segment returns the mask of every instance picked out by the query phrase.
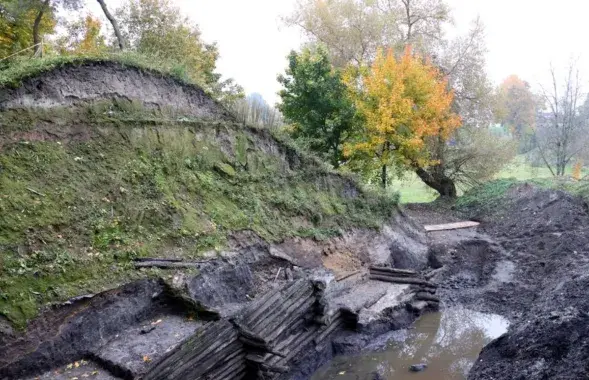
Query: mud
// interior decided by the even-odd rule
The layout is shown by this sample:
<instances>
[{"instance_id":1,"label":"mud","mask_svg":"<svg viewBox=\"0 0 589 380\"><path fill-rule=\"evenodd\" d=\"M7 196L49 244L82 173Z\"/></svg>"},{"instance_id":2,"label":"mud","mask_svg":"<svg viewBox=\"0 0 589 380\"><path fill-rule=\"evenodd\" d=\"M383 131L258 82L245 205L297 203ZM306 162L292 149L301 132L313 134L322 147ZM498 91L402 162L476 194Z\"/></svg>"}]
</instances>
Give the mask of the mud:
<instances>
[{"instance_id":1,"label":"mud","mask_svg":"<svg viewBox=\"0 0 589 380\"><path fill-rule=\"evenodd\" d=\"M589 327L589 298L585 298L589 266L589 216L587 204L582 200L563 192L539 189L529 185L521 185L510 190L496 209L483 211L475 209L466 210L462 214L446 209L440 211L432 205L409 207L409 213L420 219L451 218L472 218L482 222L478 229L448 232L429 233L431 247L430 261L436 269L432 269L429 276L431 280L440 284L439 293L447 307L462 306L484 312L497 313L509 319L512 323L508 332L485 347L469 375L469 380L548 379L588 379L589 340L587 334Z\"/></svg>"}]
</instances>

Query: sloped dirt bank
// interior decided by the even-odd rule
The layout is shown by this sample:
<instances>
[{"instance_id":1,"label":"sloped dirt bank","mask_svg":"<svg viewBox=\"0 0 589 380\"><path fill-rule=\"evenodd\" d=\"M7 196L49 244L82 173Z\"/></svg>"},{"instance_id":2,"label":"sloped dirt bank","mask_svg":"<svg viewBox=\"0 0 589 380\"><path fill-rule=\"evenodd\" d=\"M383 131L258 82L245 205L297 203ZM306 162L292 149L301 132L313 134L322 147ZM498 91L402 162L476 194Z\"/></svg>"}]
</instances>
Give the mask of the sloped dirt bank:
<instances>
[{"instance_id":1,"label":"sloped dirt bank","mask_svg":"<svg viewBox=\"0 0 589 380\"><path fill-rule=\"evenodd\" d=\"M197 378L234 379L249 378L304 379L335 353L360 349L375 334L409 325L421 313L438 304L417 301L419 286L370 280L367 268L371 264L387 265L396 262L419 270L426 266L427 252L423 235L402 212L381 232L358 229L326 242L294 238L272 246L248 231L235 235L221 258L198 263L198 275L188 275L176 269L172 280L141 280L101 294L82 297L48 309L30 325L24 334L4 333L1 347L0 379L46 378L67 379L90 374L105 379L174 379ZM185 355L193 365L185 368L174 364L174 355ZM212 345L218 348L200 355L194 350ZM253 336L266 342L263 346L251 340ZM333 340L338 340L342 349L334 350ZM374 250L366 249L373 242Z\"/></svg>"}]
</instances>

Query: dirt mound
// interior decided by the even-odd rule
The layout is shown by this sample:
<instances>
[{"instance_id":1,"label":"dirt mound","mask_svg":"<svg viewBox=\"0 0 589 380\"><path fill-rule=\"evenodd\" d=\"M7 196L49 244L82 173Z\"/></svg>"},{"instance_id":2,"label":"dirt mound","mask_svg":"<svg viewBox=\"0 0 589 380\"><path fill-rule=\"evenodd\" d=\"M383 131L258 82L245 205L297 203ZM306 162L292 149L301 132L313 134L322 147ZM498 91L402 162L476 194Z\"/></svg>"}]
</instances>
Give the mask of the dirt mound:
<instances>
[{"instance_id":1,"label":"dirt mound","mask_svg":"<svg viewBox=\"0 0 589 380\"><path fill-rule=\"evenodd\" d=\"M485 347L469 375L469 380L490 380L587 379L589 357L589 314L589 298L587 294L589 263L589 213L587 205L582 199L562 191L543 189L527 184L522 184L488 192L477 199L477 194L468 195L473 201L465 206L459 202L459 213L434 205L409 208L422 220L437 220L459 218L481 220L480 228L458 231L430 233L430 263L434 268L428 276L440 285L439 292L447 307L462 306L479 311L501 314L510 320L512 326L506 334Z\"/></svg>"},{"instance_id":2,"label":"dirt mound","mask_svg":"<svg viewBox=\"0 0 589 380\"><path fill-rule=\"evenodd\" d=\"M587 204L581 199L561 191L541 189L528 185L521 185L507 191L503 197L504 203L485 219L484 231L498 243L504 253L503 259L511 263L511 278L501 286L481 296L487 306L511 317L513 324L508 333L486 347L469 375L469 379L573 379L588 378L585 364L589 359L589 317L586 313L589 307L589 297L585 296L589 279L586 275L589 265L589 215Z\"/></svg>"}]
</instances>

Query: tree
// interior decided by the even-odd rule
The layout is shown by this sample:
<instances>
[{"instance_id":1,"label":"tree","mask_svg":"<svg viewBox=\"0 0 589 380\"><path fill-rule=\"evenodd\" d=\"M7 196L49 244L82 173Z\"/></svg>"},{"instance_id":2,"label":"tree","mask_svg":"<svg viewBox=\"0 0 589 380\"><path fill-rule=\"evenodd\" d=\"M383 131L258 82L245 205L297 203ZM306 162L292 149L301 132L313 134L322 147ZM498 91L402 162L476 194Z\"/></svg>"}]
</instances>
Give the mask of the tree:
<instances>
[{"instance_id":1,"label":"tree","mask_svg":"<svg viewBox=\"0 0 589 380\"><path fill-rule=\"evenodd\" d=\"M468 33L459 36L447 42L435 61L448 80L448 86L454 91L453 111L461 116L462 126L456 130L449 142L437 139L428 139L428 150L434 164L430 165L426 173L422 173L422 177L446 178L457 184L467 188L489 179L506 164L512 161L516 153L516 147L513 141L505 136L495 136L488 127L492 120L492 88L485 71L485 59L486 51L484 39L484 28L479 19L475 19Z\"/></svg>"},{"instance_id":2,"label":"tree","mask_svg":"<svg viewBox=\"0 0 589 380\"><path fill-rule=\"evenodd\" d=\"M443 38L443 26L450 22L449 9L442 0L299 0L294 12L283 20L287 25L300 27L312 43L320 43L326 46L333 63L337 67L344 67L349 63L359 64L373 60L379 47L392 48L401 51L406 44L412 44L417 51L423 52L436 50Z\"/></svg>"},{"instance_id":3,"label":"tree","mask_svg":"<svg viewBox=\"0 0 589 380\"><path fill-rule=\"evenodd\" d=\"M335 64L340 67L373 61L379 47L392 48L399 53L407 43L412 44L415 51L424 56L431 57L432 63L447 77L448 85L454 92L453 111L461 116L463 123L450 140L451 144L444 139L427 139L426 144L432 163L420 173L423 180L439 187L440 182L450 181L460 184L472 184L488 178L500 166L496 160L488 160L488 150L486 146L476 146L472 144L490 144L499 151L506 152L505 139L492 138L486 129L492 119L492 89L485 72L485 56L486 52L483 25L477 18L468 33L448 40L443 33L451 25L451 16L448 7L443 0L301 0L293 14L285 20L287 24L300 26L311 42L320 42L325 44ZM503 163L507 163L513 157L511 153L503 157ZM489 170L478 170L489 161ZM455 188L454 184L448 184L447 188Z\"/></svg>"},{"instance_id":4,"label":"tree","mask_svg":"<svg viewBox=\"0 0 589 380\"><path fill-rule=\"evenodd\" d=\"M288 57L289 64L285 75L279 75L278 80L285 88L279 92L282 102L277 106L288 122L292 123L291 135L297 140L306 142L310 149L327 158L335 168L339 167L343 157L342 152L343 143L347 140L354 126L355 109L347 94L346 86L343 82L339 71L332 68L327 51L320 46L313 50L306 48L300 53L292 51Z\"/></svg>"},{"instance_id":5,"label":"tree","mask_svg":"<svg viewBox=\"0 0 589 380\"><path fill-rule=\"evenodd\" d=\"M587 100L584 105L580 103L586 95L581 91L579 69L571 62L568 69L562 85L557 78L556 70L552 67L550 71L552 81L550 89L542 88L542 95L549 109L539 115L538 125L534 138L540 156L547 167L554 176L561 176L565 174L566 167L574 157L585 149L587 142L588 123Z\"/></svg>"},{"instance_id":6,"label":"tree","mask_svg":"<svg viewBox=\"0 0 589 380\"><path fill-rule=\"evenodd\" d=\"M84 19L71 22L64 25L65 29L64 35L56 40L60 54L96 54L106 50L107 47L104 36L101 35L101 21L88 14Z\"/></svg>"},{"instance_id":7,"label":"tree","mask_svg":"<svg viewBox=\"0 0 589 380\"><path fill-rule=\"evenodd\" d=\"M277 129L282 126L283 122L281 113L276 109L270 106L259 93L252 93L246 97L235 102L233 108L238 120L242 123L269 129Z\"/></svg>"},{"instance_id":8,"label":"tree","mask_svg":"<svg viewBox=\"0 0 589 380\"><path fill-rule=\"evenodd\" d=\"M111 24L113 28L120 50L124 50L125 48L125 44L119 28L117 20L115 19L109 11L104 1L105 0L97 0L102 9L104 14Z\"/></svg>"},{"instance_id":9,"label":"tree","mask_svg":"<svg viewBox=\"0 0 589 380\"><path fill-rule=\"evenodd\" d=\"M33 23L33 33L34 55L39 57L42 53L41 34L41 26L44 16L48 13L55 10L59 7L68 10L78 10L83 4L83 0L30 0L37 13Z\"/></svg>"},{"instance_id":10,"label":"tree","mask_svg":"<svg viewBox=\"0 0 589 380\"><path fill-rule=\"evenodd\" d=\"M501 124L510 128L514 136L520 143L520 150L523 154L531 149L531 139L535 125L537 102L536 96L531 92L529 83L525 82L515 75L511 75L504 80L497 90L494 111L495 120Z\"/></svg>"},{"instance_id":11,"label":"tree","mask_svg":"<svg viewBox=\"0 0 589 380\"><path fill-rule=\"evenodd\" d=\"M361 83L358 88L355 77L348 78L347 82L354 95L356 107L365 120L364 129L346 147L346 154L378 165L381 169L381 182L383 187L387 186L387 168L392 164L415 171L424 182L444 196L456 196L456 190L453 182L440 173L436 176L427 171L428 166L435 165L427 148L427 141L433 139L446 142L460 125L460 117L452 112L453 93L447 90L447 82L442 78L439 70L416 55L408 47L401 59L396 59L391 48L385 56L380 51L370 68L361 68Z\"/></svg>"},{"instance_id":12,"label":"tree","mask_svg":"<svg viewBox=\"0 0 589 380\"><path fill-rule=\"evenodd\" d=\"M231 80L221 81L219 74L215 73L216 60L218 59L218 50L215 44L207 44L203 42L198 27L186 17L182 16L179 9L175 7L167 0L131 0L117 10L117 17L120 22L121 33L129 48L143 54L152 56L156 59L173 62L177 70L185 73L190 79L209 91L216 97L229 103L235 99L242 96L243 90L234 84Z\"/></svg>"},{"instance_id":13,"label":"tree","mask_svg":"<svg viewBox=\"0 0 589 380\"><path fill-rule=\"evenodd\" d=\"M5 0L0 5L0 58L4 58L30 47L34 45L33 28L38 17L40 2L35 0ZM37 23L37 40L41 41L39 35L53 33L56 23L53 9L47 9Z\"/></svg>"}]
</instances>

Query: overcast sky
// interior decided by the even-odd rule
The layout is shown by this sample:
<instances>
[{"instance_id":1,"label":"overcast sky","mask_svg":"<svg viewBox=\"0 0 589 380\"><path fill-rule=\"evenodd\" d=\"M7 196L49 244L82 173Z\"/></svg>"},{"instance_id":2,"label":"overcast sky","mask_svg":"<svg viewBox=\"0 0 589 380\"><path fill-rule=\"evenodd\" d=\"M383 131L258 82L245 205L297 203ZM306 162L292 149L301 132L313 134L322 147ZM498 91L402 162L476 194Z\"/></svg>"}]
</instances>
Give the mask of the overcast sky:
<instances>
[{"instance_id":1,"label":"overcast sky","mask_svg":"<svg viewBox=\"0 0 589 380\"><path fill-rule=\"evenodd\" d=\"M558 68L564 68L571 58L579 59L582 69L589 54L589 45L586 41L589 10L589 0L446 0L452 8L457 30L466 31L471 21L479 14L486 27L488 52L487 67L490 79L497 84L509 74L516 74L536 87L540 82L544 82L551 62ZM225 77L231 77L244 87L247 93L258 92L271 104L277 101L276 92L280 89L275 76L284 70L288 52L299 47L304 38L298 30L284 27L280 21L280 16L288 14L296 0L172 0L193 20L198 23L205 41L218 43L220 54L217 71ZM91 0L92 9L95 14L100 14L100 8ZM115 7L123 0L110 0L109 4ZM589 69L585 77L589 85Z\"/></svg>"}]
</instances>

